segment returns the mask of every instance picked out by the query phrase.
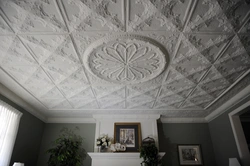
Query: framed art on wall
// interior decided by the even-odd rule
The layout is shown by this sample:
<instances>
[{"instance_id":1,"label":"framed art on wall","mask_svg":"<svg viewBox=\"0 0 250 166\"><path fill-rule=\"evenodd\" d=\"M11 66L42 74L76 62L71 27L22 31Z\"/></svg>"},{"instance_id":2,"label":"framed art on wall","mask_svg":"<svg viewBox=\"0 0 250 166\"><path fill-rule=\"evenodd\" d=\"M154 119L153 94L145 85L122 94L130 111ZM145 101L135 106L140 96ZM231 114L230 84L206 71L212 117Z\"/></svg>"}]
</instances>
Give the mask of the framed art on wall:
<instances>
[{"instance_id":1,"label":"framed art on wall","mask_svg":"<svg viewBox=\"0 0 250 166\"><path fill-rule=\"evenodd\" d=\"M131 122L133 123L114 123L114 143L118 143L122 144L126 146L126 152L137 152L139 151L139 147L141 143L141 127L140 123L135 123Z\"/></svg>"},{"instance_id":2,"label":"framed art on wall","mask_svg":"<svg viewBox=\"0 0 250 166\"><path fill-rule=\"evenodd\" d=\"M201 149L200 145L178 145L178 149L179 161L180 165L202 165L202 160Z\"/></svg>"}]
</instances>

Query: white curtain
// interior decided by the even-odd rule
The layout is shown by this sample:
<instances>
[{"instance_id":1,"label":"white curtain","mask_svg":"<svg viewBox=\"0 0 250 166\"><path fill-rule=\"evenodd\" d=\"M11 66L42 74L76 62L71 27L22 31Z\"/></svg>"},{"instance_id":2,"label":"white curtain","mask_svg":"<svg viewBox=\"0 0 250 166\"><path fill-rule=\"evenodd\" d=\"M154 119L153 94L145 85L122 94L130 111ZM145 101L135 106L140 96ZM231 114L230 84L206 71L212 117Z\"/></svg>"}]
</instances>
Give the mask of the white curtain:
<instances>
[{"instance_id":1,"label":"white curtain","mask_svg":"<svg viewBox=\"0 0 250 166\"><path fill-rule=\"evenodd\" d=\"M6 103L0 100L0 166L8 166L11 158L12 152L14 145L18 129L21 116L22 116L22 113L17 110Z\"/></svg>"}]
</instances>

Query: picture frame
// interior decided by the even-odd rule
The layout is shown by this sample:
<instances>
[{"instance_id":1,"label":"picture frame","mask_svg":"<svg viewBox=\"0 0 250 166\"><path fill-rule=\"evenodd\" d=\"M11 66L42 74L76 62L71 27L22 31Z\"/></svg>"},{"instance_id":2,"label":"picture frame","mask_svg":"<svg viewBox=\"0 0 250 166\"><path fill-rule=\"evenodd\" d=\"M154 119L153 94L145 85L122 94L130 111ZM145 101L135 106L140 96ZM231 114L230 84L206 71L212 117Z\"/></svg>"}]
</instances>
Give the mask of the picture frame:
<instances>
[{"instance_id":1,"label":"picture frame","mask_svg":"<svg viewBox=\"0 0 250 166\"><path fill-rule=\"evenodd\" d=\"M120 123L114 123L114 143L119 143L126 146L126 151L124 152L139 152L139 148L141 143L141 127L140 123L135 122L129 123L122 123L118 122Z\"/></svg>"},{"instance_id":2,"label":"picture frame","mask_svg":"<svg viewBox=\"0 0 250 166\"><path fill-rule=\"evenodd\" d=\"M178 147L178 151L179 161L180 165L203 165L201 150L201 146L197 144L198 145L177 145Z\"/></svg>"}]
</instances>

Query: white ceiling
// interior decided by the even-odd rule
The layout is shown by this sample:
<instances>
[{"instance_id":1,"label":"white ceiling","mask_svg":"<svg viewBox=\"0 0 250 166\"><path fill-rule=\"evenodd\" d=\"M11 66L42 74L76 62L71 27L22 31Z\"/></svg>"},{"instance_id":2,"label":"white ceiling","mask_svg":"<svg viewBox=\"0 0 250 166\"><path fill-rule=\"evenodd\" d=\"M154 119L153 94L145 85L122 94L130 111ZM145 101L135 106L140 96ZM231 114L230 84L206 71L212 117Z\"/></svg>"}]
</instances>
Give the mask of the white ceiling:
<instances>
[{"instance_id":1,"label":"white ceiling","mask_svg":"<svg viewBox=\"0 0 250 166\"><path fill-rule=\"evenodd\" d=\"M165 117L196 118L208 116L222 104L250 84L250 12L250 4L249 0L135 0L0 0L0 82L34 107L40 113L47 117L64 117L89 116L94 113L157 113Z\"/></svg>"}]
</instances>

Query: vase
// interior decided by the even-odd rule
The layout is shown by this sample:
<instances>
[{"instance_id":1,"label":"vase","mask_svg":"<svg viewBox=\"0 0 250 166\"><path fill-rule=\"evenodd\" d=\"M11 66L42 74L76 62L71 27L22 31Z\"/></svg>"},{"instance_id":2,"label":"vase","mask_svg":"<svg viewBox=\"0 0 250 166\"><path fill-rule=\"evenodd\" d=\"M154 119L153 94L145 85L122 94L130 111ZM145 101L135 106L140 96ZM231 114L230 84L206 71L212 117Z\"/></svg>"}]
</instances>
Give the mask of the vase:
<instances>
[{"instance_id":1,"label":"vase","mask_svg":"<svg viewBox=\"0 0 250 166\"><path fill-rule=\"evenodd\" d=\"M101 146L100 151L101 152L106 152L107 147L105 146Z\"/></svg>"}]
</instances>

